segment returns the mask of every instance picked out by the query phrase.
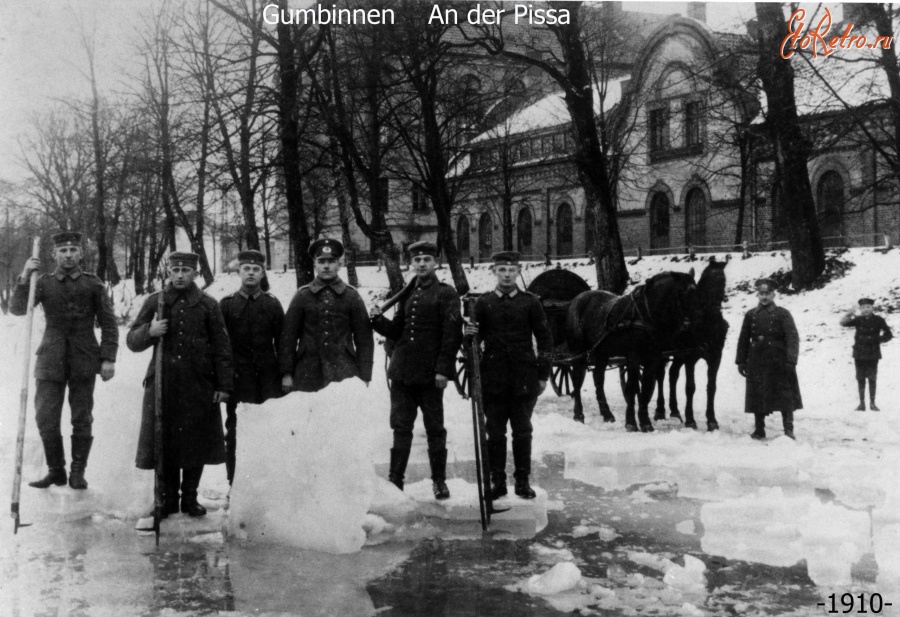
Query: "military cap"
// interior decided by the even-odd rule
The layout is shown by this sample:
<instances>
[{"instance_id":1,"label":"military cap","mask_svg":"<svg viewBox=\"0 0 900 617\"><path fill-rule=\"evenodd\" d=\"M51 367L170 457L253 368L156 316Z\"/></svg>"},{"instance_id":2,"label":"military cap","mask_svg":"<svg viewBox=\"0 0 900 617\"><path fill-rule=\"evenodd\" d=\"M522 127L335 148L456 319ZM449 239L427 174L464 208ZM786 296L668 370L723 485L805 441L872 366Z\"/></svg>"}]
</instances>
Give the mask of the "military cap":
<instances>
[{"instance_id":1,"label":"military cap","mask_svg":"<svg viewBox=\"0 0 900 617\"><path fill-rule=\"evenodd\" d=\"M341 242L335 239L329 238L322 238L310 244L308 254L314 259L321 256L339 258L344 254L344 248Z\"/></svg>"},{"instance_id":2,"label":"military cap","mask_svg":"<svg viewBox=\"0 0 900 617\"><path fill-rule=\"evenodd\" d=\"M755 284L756 290L759 292L773 292L777 290L777 286L773 280L769 278L762 278L757 280Z\"/></svg>"},{"instance_id":3,"label":"military cap","mask_svg":"<svg viewBox=\"0 0 900 617\"><path fill-rule=\"evenodd\" d=\"M74 231L63 231L52 236L55 248L67 246L81 247L82 234Z\"/></svg>"},{"instance_id":4,"label":"military cap","mask_svg":"<svg viewBox=\"0 0 900 617\"><path fill-rule=\"evenodd\" d=\"M189 267L196 270L199 262L199 255L189 252L174 252L169 255L168 262L168 267Z\"/></svg>"},{"instance_id":5,"label":"military cap","mask_svg":"<svg viewBox=\"0 0 900 617\"><path fill-rule=\"evenodd\" d=\"M433 257L437 257L437 247L434 243L426 241L421 241L411 244L408 248L411 257L414 257L424 255L429 255Z\"/></svg>"},{"instance_id":6,"label":"military cap","mask_svg":"<svg viewBox=\"0 0 900 617\"><path fill-rule=\"evenodd\" d=\"M501 251L493 254L491 258L495 265L518 265L522 255L516 251Z\"/></svg>"},{"instance_id":7,"label":"military cap","mask_svg":"<svg viewBox=\"0 0 900 617\"><path fill-rule=\"evenodd\" d=\"M250 264L259 265L265 267L266 260L264 255L260 251L254 250L246 250L238 253L238 263L242 265L245 264Z\"/></svg>"},{"instance_id":8,"label":"military cap","mask_svg":"<svg viewBox=\"0 0 900 617\"><path fill-rule=\"evenodd\" d=\"M870 298L861 298L858 302L859 305L874 305L874 300Z\"/></svg>"}]
</instances>

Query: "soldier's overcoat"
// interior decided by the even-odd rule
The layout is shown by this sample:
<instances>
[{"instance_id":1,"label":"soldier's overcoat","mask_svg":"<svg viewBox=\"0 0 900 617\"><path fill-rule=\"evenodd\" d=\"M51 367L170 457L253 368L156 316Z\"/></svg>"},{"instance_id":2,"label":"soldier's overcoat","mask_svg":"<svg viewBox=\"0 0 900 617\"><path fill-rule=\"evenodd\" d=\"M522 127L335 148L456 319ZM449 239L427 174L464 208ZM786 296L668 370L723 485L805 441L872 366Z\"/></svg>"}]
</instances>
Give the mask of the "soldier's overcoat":
<instances>
[{"instance_id":1,"label":"soldier's overcoat","mask_svg":"<svg viewBox=\"0 0 900 617\"><path fill-rule=\"evenodd\" d=\"M516 289L514 293L507 295L495 291L479 296L475 306L475 318L479 326L479 336L484 342L484 351L481 366L482 387L485 394L517 396L536 396L539 392L539 381L548 379L550 372L550 357L553 347L553 340L543 308L537 296L528 292ZM538 353L535 355L532 337L536 340Z\"/></svg>"},{"instance_id":2,"label":"soldier's overcoat","mask_svg":"<svg viewBox=\"0 0 900 617\"><path fill-rule=\"evenodd\" d=\"M871 315L867 316L859 315L840 322L846 327L855 327L853 354L855 360L867 361L880 360L882 357L880 345L892 339L893 335L884 318L878 315Z\"/></svg>"},{"instance_id":3,"label":"soldier's overcoat","mask_svg":"<svg viewBox=\"0 0 900 617\"><path fill-rule=\"evenodd\" d=\"M279 354L281 374L292 374L295 391L317 391L332 383L355 377L367 382L371 380L373 364L374 346L372 331L365 304L357 291L338 278L328 284L316 278L311 284L301 287L292 299L285 317Z\"/></svg>"},{"instance_id":4,"label":"soldier's overcoat","mask_svg":"<svg viewBox=\"0 0 900 617\"><path fill-rule=\"evenodd\" d=\"M233 372L230 342L218 303L192 283L185 291L177 291L169 284L164 291L164 318L169 320L163 344L163 420L165 459L185 468L225 462L224 438L221 415L218 404L214 403L215 391L231 392L233 388ZM154 357L150 362L144 383L145 390L136 464L140 469L153 469L155 429L154 400L156 339L149 335L150 324L157 312L158 292L147 299L127 334L127 346L136 353L154 346Z\"/></svg>"},{"instance_id":5,"label":"soldier's overcoat","mask_svg":"<svg viewBox=\"0 0 900 617\"><path fill-rule=\"evenodd\" d=\"M272 294L260 291L254 296L249 296L240 290L221 299L219 305L231 342L234 367L234 389L232 396L235 401L257 404L282 395L281 380L277 350L281 337L284 318L284 311L279 300Z\"/></svg>"},{"instance_id":6,"label":"soldier's overcoat","mask_svg":"<svg viewBox=\"0 0 900 617\"><path fill-rule=\"evenodd\" d=\"M802 400L796 370L799 353L799 336L791 314L785 309L772 304L766 307L759 305L746 313L737 346L736 363L746 365L746 384L745 413L766 415L775 411L794 411L802 408Z\"/></svg>"},{"instance_id":7,"label":"soldier's overcoat","mask_svg":"<svg viewBox=\"0 0 900 617\"><path fill-rule=\"evenodd\" d=\"M35 376L39 380L62 381L69 379L92 379L100 371L101 361L115 362L118 348L118 328L112 306L102 281L93 274L83 273L78 267L67 273L60 269L51 274L44 274L37 279L35 302L43 306L46 320L46 328L40 345L36 353ZM15 286L10 305L10 312L15 315L26 314L30 281L26 280ZM101 327L101 342L98 343L94 330L96 321Z\"/></svg>"},{"instance_id":8,"label":"soldier's overcoat","mask_svg":"<svg viewBox=\"0 0 900 617\"><path fill-rule=\"evenodd\" d=\"M436 276L432 275L424 281L417 281L416 286L399 304L393 319L389 320L381 314L371 322L376 332L396 341L392 352L387 376L392 380L412 385L433 385L436 373L451 379L455 377L455 361L462 337L459 295L452 286L439 282Z\"/></svg>"}]
</instances>

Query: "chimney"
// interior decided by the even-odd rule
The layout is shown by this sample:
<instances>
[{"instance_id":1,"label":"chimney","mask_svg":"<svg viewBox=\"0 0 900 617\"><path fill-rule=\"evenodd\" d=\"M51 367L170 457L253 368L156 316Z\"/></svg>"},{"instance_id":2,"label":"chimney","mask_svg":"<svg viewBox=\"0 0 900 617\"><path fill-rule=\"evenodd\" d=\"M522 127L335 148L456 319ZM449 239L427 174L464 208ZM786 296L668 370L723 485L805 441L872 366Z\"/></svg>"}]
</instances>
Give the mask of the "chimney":
<instances>
[{"instance_id":1,"label":"chimney","mask_svg":"<svg viewBox=\"0 0 900 617\"><path fill-rule=\"evenodd\" d=\"M706 2L688 2L687 7L687 17L706 23Z\"/></svg>"}]
</instances>

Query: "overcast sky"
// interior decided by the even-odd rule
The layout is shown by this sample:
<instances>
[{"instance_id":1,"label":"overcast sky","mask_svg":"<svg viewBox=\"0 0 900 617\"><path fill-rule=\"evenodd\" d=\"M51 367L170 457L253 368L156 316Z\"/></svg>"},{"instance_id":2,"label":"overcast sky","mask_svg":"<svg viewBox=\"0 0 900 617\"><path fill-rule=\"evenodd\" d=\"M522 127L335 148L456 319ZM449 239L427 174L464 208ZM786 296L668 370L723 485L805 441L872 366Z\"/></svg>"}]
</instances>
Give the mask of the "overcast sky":
<instances>
[{"instance_id":1,"label":"overcast sky","mask_svg":"<svg viewBox=\"0 0 900 617\"><path fill-rule=\"evenodd\" d=\"M96 32L98 77L101 92L108 95L128 90L128 75L136 72L134 46L138 24L159 0L63 0L40 3L0 0L0 127L0 179L19 180L26 176L19 162L21 156L17 138L28 128L29 118L52 103L55 98L85 97L89 95L89 83L85 75L86 57L79 41L81 28ZM707 6L708 23L716 30L734 30L745 19L753 14L753 4L710 2ZM626 9L685 14L687 2L626 2Z\"/></svg>"}]
</instances>

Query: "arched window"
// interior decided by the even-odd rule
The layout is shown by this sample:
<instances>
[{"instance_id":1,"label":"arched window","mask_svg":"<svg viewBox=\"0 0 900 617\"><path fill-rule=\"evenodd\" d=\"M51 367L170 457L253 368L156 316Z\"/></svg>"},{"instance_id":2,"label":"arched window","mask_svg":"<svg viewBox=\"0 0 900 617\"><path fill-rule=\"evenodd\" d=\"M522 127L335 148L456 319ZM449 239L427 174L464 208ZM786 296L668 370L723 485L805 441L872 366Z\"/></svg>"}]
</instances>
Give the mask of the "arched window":
<instances>
[{"instance_id":1,"label":"arched window","mask_svg":"<svg viewBox=\"0 0 900 617\"><path fill-rule=\"evenodd\" d=\"M685 208L685 243L689 246L699 247L706 244L706 231L707 205L705 197L702 190L698 188L694 188L688 193Z\"/></svg>"},{"instance_id":2,"label":"arched window","mask_svg":"<svg viewBox=\"0 0 900 617\"><path fill-rule=\"evenodd\" d=\"M573 251L573 233L572 210L571 206L565 203L558 205L556 220L557 248L557 256L562 257L567 257L572 255Z\"/></svg>"},{"instance_id":3,"label":"arched window","mask_svg":"<svg viewBox=\"0 0 900 617\"><path fill-rule=\"evenodd\" d=\"M771 222L772 226L771 241L776 242L785 241L788 237L788 220L785 212L780 182L777 181L773 189L771 199L771 207L772 215Z\"/></svg>"},{"instance_id":4,"label":"arched window","mask_svg":"<svg viewBox=\"0 0 900 617\"><path fill-rule=\"evenodd\" d=\"M489 213L484 213L481 217L479 223L479 259L485 260L490 258L493 251L493 234L492 223Z\"/></svg>"},{"instance_id":5,"label":"arched window","mask_svg":"<svg viewBox=\"0 0 900 617\"><path fill-rule=\"evenodd\" d=\"M650 249L662 249L670 247L670 205L669 200L665 193L657 192L651 200L649 216L650 232Z\"/></svg>"},{"instance_id":6,"label":"arched window","mask_svg":"<svg viewBox=\"0 0 900 617\"><path fill-rule=\"evenodd\" d=\"M595 214L594 207L591 207L589 203L585 208L584 222L585 226L585 253L587 253L594 250L595 240Z\"/></svg>"},{"instance_id":7,"label":"arched window","mask_svg":"<svg viewBox=\"0 0 900 617\"><path fill-rule=\"evenodd\" d=\"M844 188L844 183L840 174L834 171L828 171L822 175L817 188L817 207L820 230L823 240L828 245L834 244L843 234Z\"/></svg>"},{"instance_id":8,"label":"arched window","mask_svg":"<svg viewBox=\"0 0 900 617\"><path fill-rule=\"evenodd\" d=\"M457 246L461 259L468 259L470 254L469 222L465 215L461 215L458 220L457 227Z\"/></svg>"},{"instance_id":9,"label":"arched window","mask_svg":"<svg viewBox=\"0 0 900 617\"><path fill-rule=\"evenodd\" d=\"M519 213L517 223L517 250L521 253L523 257L529 258L533 256L532 236L533 224L532 216L529 208L525 207Z\"/></svg>"}]
</instances>

